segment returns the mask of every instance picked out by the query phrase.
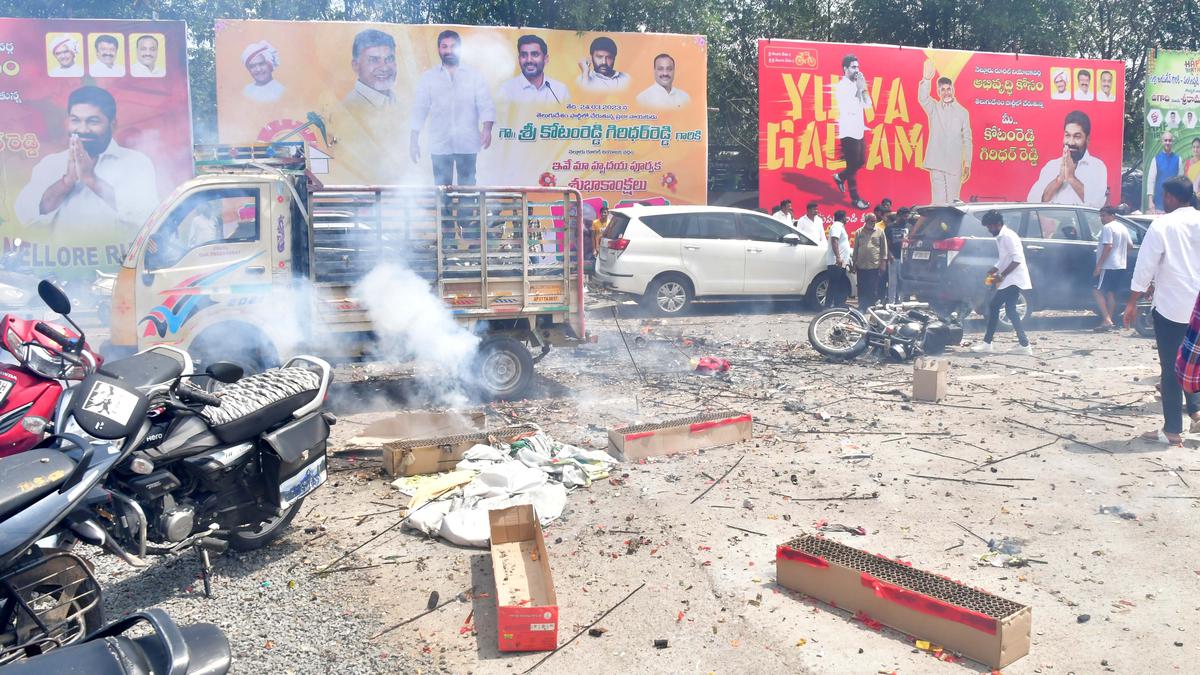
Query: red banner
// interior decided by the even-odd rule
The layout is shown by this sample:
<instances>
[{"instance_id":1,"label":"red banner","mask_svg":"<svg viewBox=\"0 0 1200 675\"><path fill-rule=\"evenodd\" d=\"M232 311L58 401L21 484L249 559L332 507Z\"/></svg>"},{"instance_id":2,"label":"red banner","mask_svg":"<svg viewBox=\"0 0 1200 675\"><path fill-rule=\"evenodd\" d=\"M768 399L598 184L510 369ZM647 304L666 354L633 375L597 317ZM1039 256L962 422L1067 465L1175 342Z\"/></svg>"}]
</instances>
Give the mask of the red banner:
<instances>
[{"instance_id":1,"label":"red banner","mask_svg":"<svg viewBox=\"0 0 1200 675\"><path fill-rule=\"evenodd\" d=\"M1123 62L857 44L759 40L759 111L760 205L773 210L783 199L791 199L798 215L808 201L817 201L825 213L844 208L851 224L887 197L895 207L961 201L1035 201L1099 206L1119 203L1123 132L1124 66Z\"/></svg>"}]
</instances>

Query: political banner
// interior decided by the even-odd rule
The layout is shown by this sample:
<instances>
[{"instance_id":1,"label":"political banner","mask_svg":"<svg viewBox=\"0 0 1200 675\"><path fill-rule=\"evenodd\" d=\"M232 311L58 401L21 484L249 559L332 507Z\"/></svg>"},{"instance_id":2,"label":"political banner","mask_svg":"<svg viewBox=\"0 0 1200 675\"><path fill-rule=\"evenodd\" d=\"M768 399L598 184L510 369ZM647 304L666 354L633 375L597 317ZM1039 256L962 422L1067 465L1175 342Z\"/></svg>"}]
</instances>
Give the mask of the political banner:
<instances>
[{"instance_id":1,"label":"political banner","mask_svg":"<svg viewBox=\"0 0 1200 675\"><path fill-rule=\"evenodd\" d=\"M90 275L92 269L116 269L139 228L167 193L192 175L192 137L184 22L168 21L59 20L0 18L0 223L5 253L3 267L10 272L17 268L36 276L56 275L62 278Z\"/></svg>"},{"instance_id":2,"label":"political banner","mask_svg":"<svg viewBox=\"0 0 1200 675\"><path fill-rule=\"evenodd\" d=\"M227 144L301 138L307 141L314 174L325 184L552 186L577 188L584 194L589 211L636 201L647 203L705 203L707 196L707 150L706 43L703 36L584 32L528 28L271 21L218 21L215 32L219 138Z\"/></svg>"},{"instance_id":3,"label":"political banner","mask_svg":"<svg viewBox=\"0 0 1200 675\"><path fill-rule=\"evenodd\" d=\"M1148 54L1146 78L1142 210L1148 212L1162 212L1162 182L1171 176L1184 175L1193 183L1194 190L1200 194L1200 130L1197 125L1200 114L1200 52L1191 52L1151 49Z\"/></svg>"},{"instance_id":4,"label":"political banner","mask_svg":"<svg viewBox=\"0 0 1200 675\"><path fill-rule=\"evenodd\" d=\"M875 45L759 40L760 124L760 204L768 209L789 198L800 213L808 201L817 201L823 210L846 209L849 223L855 223L885 198L891 198L893 207L975 201L1025 201L1098 206L1119 202L1123 131L1124 71L1123 62Z\"/></svg>"}]
</instances>

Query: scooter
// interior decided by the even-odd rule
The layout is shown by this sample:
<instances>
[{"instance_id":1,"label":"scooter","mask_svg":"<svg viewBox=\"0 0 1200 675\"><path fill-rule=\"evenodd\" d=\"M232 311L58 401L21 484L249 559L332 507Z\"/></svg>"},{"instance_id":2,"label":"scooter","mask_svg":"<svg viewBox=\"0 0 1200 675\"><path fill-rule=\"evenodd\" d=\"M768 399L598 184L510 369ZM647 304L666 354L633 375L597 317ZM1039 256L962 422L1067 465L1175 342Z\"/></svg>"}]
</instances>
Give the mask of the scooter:
<instances>
[{"instance_id":1,"label":"scooter","mask_svg":"<svg viewBox=\"0 0 1200 675\"><path fill-rule=\"evenodd\" d=\"M102 363L102 357L88 346L81 330L72 331L61 327L8 314L0 318L0 344L16 361L16 365L0 363L0 458L29 450L42 440L52 420L57 403L67 383L83 380ZM40 326L79 344L78 354L65 355L58 349L58 345Z\"/></svg>"},{"instance_id":2,"label":"scooter","mask_svg":"<svg viewBox=\"0 0 1200 675\"><path fill-rule=\"evenodd\" d=\"M198 624L180 627L162 609L155 608L128 616L90 635L82 642L17 662L0 670L1 675L44 675L48 673L88 673L94 675L222 675L229 671L232 659L228 640L219 628L212 624ZM147 624L155 632L139 637L130 637L128 633Z\"/></svg>"}]
</instances>

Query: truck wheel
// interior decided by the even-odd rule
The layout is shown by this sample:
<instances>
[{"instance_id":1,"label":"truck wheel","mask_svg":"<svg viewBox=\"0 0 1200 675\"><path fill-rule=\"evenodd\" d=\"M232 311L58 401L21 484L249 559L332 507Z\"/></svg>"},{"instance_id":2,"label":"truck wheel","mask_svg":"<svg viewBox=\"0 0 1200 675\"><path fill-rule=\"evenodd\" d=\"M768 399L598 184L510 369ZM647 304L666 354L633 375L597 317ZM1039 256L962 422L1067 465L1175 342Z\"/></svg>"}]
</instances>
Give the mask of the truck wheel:
<instances>
[{"instance_id":1,"label":"truck wheel","mask_svg":"<svg viewBox=\"0 0 1200 675\"><path fill-rule=\"evenodd\" d=\"M690 282L680 274L664 274L651 282L642 298L642 305L648 310L660 316L678 316L684 314L693 300L693 292Z\"/></svg>"},{"instance_id":2,"label":"truck wheel","mask_svg":"<svg viewBox=\"0 0 1200 675\"><path fill-rule=\"evenodd\" d=\"M532 380L534 366L532 355L524 344L514 339L506 337L495 337L487 340L480 346L474 371L478 377L479 387L483 396L495 400L513 400L522 398Z\"/></svg>"}]
</instances>

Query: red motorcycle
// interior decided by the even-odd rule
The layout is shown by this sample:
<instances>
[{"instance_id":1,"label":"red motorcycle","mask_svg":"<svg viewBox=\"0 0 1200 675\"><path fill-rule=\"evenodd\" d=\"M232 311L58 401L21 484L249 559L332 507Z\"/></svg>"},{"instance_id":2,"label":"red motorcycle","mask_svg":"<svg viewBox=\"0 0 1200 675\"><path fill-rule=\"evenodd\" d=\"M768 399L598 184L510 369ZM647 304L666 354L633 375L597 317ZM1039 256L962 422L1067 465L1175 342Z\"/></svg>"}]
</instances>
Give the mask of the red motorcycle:
<instances>
[{"instance_id":1,"label":"red motorcycle","mask_svg":"<svg viewBox=\"0 0 1200 675\"><path fill-rule=\"evenodd\" d=\"M0 458L31 449L40 442L54 417L56 405L69 382L82 380L96 370L103 359L85 341L69 353L62 349L63 342L74 343L82 339L82 333L40 321L22 319L13 315L5 315L0 321L0 345L16 359L18 365L0 364Z\"/></svg>"}]
</instances>

